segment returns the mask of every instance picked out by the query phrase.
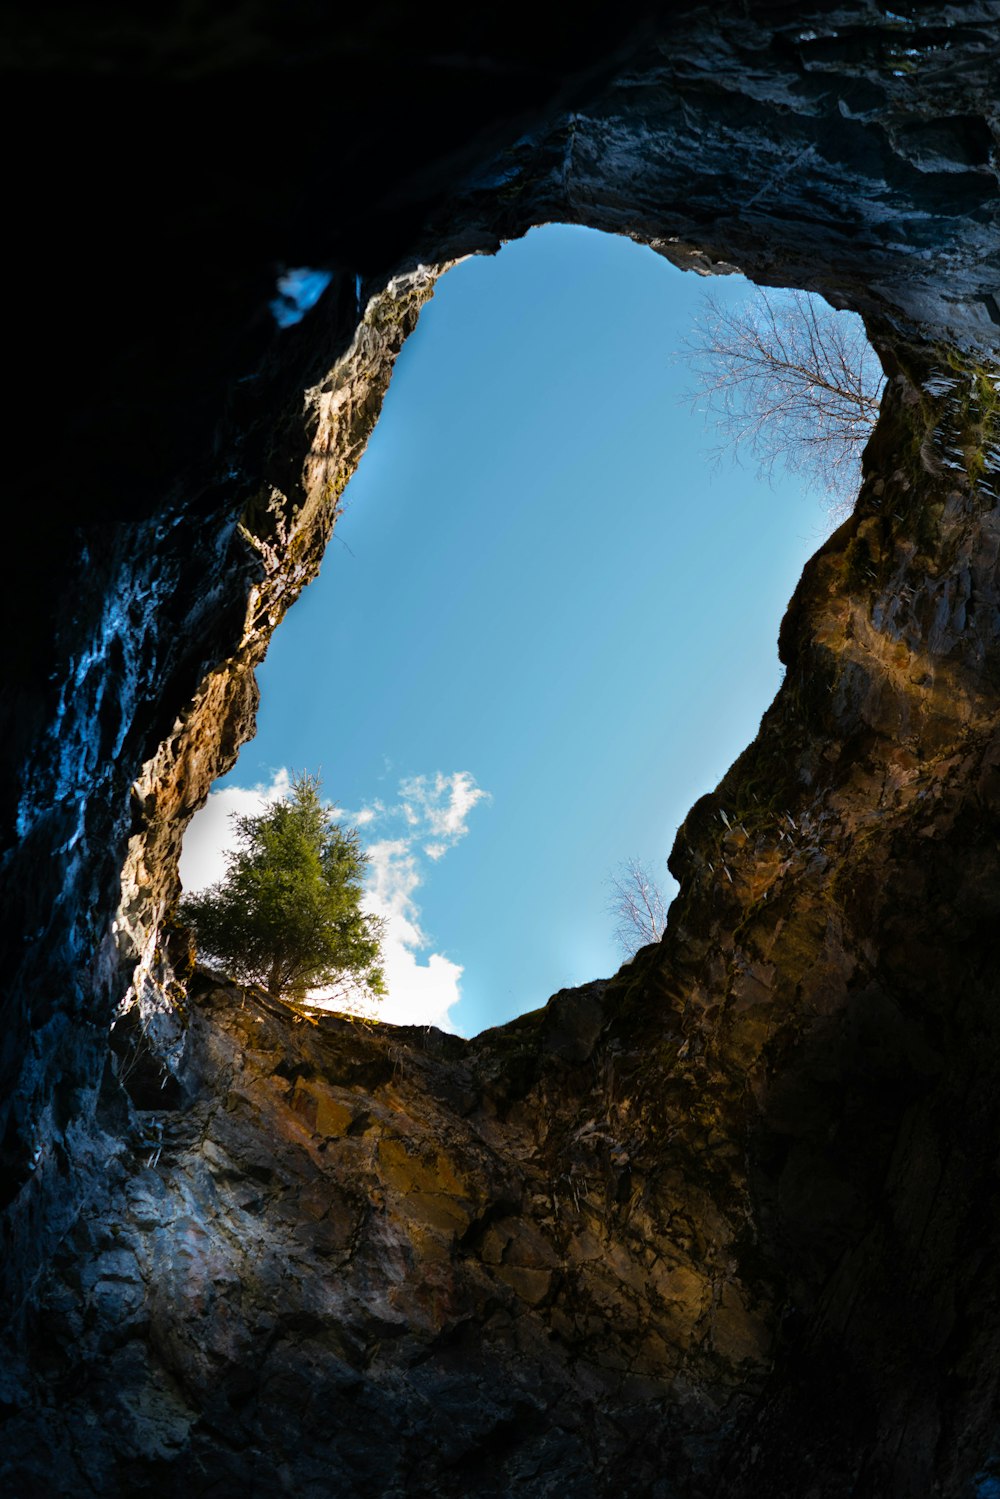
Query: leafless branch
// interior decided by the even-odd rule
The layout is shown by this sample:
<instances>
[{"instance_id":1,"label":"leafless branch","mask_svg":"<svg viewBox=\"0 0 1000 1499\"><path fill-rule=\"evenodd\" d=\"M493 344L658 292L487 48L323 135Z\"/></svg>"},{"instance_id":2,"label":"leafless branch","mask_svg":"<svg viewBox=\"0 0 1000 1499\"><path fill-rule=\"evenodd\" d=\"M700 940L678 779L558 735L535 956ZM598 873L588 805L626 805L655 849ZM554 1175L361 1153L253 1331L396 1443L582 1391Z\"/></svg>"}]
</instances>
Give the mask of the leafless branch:
<instances>
[{"instance_id":1,"label":"leafless branch","mask_svg":"<svg viewBox=\"0 0 1000 1499\"><path fill-rule=\"evenodd\" d=\"M625 957L631 957L640 947L660 940L666 924L666 908L663 896L655 880L637 859L632 858L624 862L609 881L610 890L609 911L616 918L615 939Z\"/></svg>"},{"instance_id":2,"label":"leafless branch","mask_svg":"<svg viewBox=\"0 0 1000 1499\"><path fill-rule=\"evenodd\" d=\"M835 311L819 298L797 291L774 293L757 287L743 304L730 308L710 294L705 318L685 349L697 382L688 397L716 423L722 439L715 452L751 456L761 477L771 478L776 463L826 494L830 507L840 514L850 508L858 488L860 455L877 417L885 377L857 315Z\"/></svg>"}]
</instances>

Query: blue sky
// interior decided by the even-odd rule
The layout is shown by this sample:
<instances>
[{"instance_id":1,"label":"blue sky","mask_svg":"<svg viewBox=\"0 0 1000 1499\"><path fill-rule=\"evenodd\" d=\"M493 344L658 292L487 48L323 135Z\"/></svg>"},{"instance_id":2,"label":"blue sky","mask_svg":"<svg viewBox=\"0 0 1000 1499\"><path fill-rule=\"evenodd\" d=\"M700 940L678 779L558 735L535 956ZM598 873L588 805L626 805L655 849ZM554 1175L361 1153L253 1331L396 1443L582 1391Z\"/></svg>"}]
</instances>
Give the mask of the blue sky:
<instances>
[{"instance_id":1,"label":"blue sky","mask_svg":"<svg viewBox=\"0 0 1000 1499\"><path fill-rule=\"evenodd\" d=\"M399 359L379 424L345 497L345 510L318 577L282 622L259 676L262 698L258 732L215 797L215 811L187 841L218 841L219 819L250 787L282 788L281 768L320 770L327 794L363 825L381 905L399 921L406 955L387 1018L438 1021L469 1035L536 1007L558 989L612 973L618 965L606 880L624 859L638 856L672 888L664 862L679 822L752 737L780 679L776 640L780 618L804 563L829 527L821 502L796 481L760 482L750 469L710 464L715 435L681 397L691 375L676 355L711 291L727 299L745 296L742 280L682 274L644 246L577 228L552 225L447 273Z\"/></svg>"}]
</instances>

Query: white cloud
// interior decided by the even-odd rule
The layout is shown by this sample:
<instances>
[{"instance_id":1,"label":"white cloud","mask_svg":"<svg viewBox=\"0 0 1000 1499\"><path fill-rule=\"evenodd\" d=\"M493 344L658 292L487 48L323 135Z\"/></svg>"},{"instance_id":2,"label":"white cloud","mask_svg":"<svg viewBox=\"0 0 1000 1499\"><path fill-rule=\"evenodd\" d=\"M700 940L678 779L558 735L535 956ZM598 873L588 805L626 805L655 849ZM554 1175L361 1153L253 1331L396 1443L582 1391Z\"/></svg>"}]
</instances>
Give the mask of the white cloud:
<instances>
[{"instance_id":1,"label":"white cloud","mask_svg":"<svg viewBox=\"0 0 1000 1499\"><path fill-rule=\"evenodd\" d=\"M384 804L377 800L372 804L363 808L356 814L349 817L351 822L357 827L367 826L385 811Z\"/></svg>"},{"instance_id":2,"label":"white cloud","mask_svg":"<svg viewBox=\"0 0 1000 1499\"><path fill-rule=\"evenodd\" d=\"M378 800L349 819L358 825L403 823L399 836L382 838L366 847L370 860L366 907L384 919L383 956L388 994L377 1007L378 1018L397 1024L434 1025L446 1030L455 1030L449 1012L461 999L460 984L463 968L437 951L420 961L429 943L419 924L419 910L414 898L424 879L421 855L436 863L468 832L468 816L478 803L490 798L467 771L405 778L399 784L400 802L390 807Z\"/></svg>"},{"instance_id":3,"label":"white cloud","mask_svg":"<svg viewBox=\"0 0 1000 1499\"><path fill-rule=\"evenodd\" d=\"M436 864L468 831L468 815L479 802L490 799L468 772L431 776L408 777L399 783L399 801L389 806L377 799L357 812L336 812L346 823L375 832L374 823L391 836L379 837L365 847L370 860L364 907L385 921L382 949L387 993L373 1011L362 1002L352 1006L387 1022L403 1025L434 1025L454 1032L450 1011L461 999L460 982L464 968L437 951L422 958L430 944L420 925L420 912L415 898L427 873L424 857ZM269 785L247 789L231 786L210 794L207 805L192 818L181 857L181 878L186 892L197 891L225 876L227 851L235 846L230 813L257 814L265 804L290 794L290 777L285 769L278 771ZM350 1002L342 994L329 997L332 1006L344 1009ZM317 1004L323 1001L322 991L311 996Z\"/></svg>"},{"instance_id":4,"label":"white cloud","mask_svg":"<svg viewBox=\"0 0 1000 1499\"><path fill-rule=\"evenodd\" d=\"M410 839L404 839L382 840L368 846L366 852L370 860L367 884L368 904L375 914L395 920L402 941L411 946L424 947L427 941L418 924L418 911L412 897L422 882Z\"/></svg>"},{"instance_id":5,"label":"white cloud","mask_svg":"<svg viewBox=\"0 0 1000 1499\"><path fill-rule=\"evenodd\" d=\"M193 817L185 836L180 862L180 875L183 888L187 894L200 891L225 877L227 869L226 855L237 847L231 814L258 815L266 804L288 796L291 789L289 773L283 768L275 772L270 784L247 788L229 786L210 793L206 803Z\"/></svg>"},{"instance_id":6,"label":"white cloud","mask_svg":"<svg viewBox=\"0 0 1000 1499\"><path fill-rule=\"evenodd\" d=\"M424 849L435 860L467 834L467 816L478 802L488 798L488 793L477 786L473 777L467 772L456 772L448 777L438 772L434 777L420 776L404 779L400 784L404 814L413 827L421 824L434 841Z\"/></svg>"},{"instance_id":7,"label":"white cloud","mask_svg":"<svg viewBox=\"0 0 1000 1499\"><path fill-rule=\"evenodd\" d=\"M372 1012L381 1020L400 1025L435 1025L445 1030L455 1030L449 1011L459 1002L462 966L434 951L422 962L420 956L430 944L419 924L419 910L413 897L423 882L418 853L413 849L412 839L404 838L380 840L366 848L370 861L365 907L385 921L382 949L387 994Z\"/></svg>"}]
</instances>

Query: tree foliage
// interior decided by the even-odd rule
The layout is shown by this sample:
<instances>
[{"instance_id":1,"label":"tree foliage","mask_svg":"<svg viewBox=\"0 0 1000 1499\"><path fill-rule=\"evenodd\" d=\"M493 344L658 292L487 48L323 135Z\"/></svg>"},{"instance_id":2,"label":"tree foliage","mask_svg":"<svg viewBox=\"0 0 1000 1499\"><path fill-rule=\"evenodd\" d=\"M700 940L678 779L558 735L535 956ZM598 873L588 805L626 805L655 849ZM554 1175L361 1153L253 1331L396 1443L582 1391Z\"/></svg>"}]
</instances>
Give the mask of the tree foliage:
<instances>
[{"instance_id":1,"label":"tree foliage","mask_svg":"<svg viewBox=\"0 0 1000 1499\"><path fill-rule=\"evenodd\" d=\"M361 881L367 861L356 831L334 823L321 800L319 778L304 773L294 779L290 798L274 803L257 815L233 815L239 846L228 857L226 878L181 903L180 917L193 928L199 947L237 980L261 985L271 996L301 998L312 988L336 985L356 990L358 985L375 995L385 992L380 960L381 921L361 910Z\"/></svg>"},{"instance_id":2,"label":"tree foliage","mask_svg":"<svg viewBox=\"0 0 1000 1499\"><path fill-rule=\"evenodd\" d=\"M825 493L833 509L843 513L854 501L860 477L860 456L877 418L885 376L858 315L834 310L819 298L800 291L776 293L757 287L745 302L732 307L709 295L707 317L688 344L687 354L696 375L695 402L706 401L708 414L718 425L722 438L717 453L749 454L761 475L770 478L776 462Z\"/></svg>"},{"instance_id":3,"label":"tree foliage","mask_svg":"<svg viewBox=\"0 0 1000 1499\"><path fill-rule=\"evenodd\" d=\"M657 882L638 859L632 858L623 863L616 874L610 877L609 910L616 920L614 936L624 956L628 958L634 955L641 946L660 941L666 925L666 903Z\"/></svg>"}]
</instances>

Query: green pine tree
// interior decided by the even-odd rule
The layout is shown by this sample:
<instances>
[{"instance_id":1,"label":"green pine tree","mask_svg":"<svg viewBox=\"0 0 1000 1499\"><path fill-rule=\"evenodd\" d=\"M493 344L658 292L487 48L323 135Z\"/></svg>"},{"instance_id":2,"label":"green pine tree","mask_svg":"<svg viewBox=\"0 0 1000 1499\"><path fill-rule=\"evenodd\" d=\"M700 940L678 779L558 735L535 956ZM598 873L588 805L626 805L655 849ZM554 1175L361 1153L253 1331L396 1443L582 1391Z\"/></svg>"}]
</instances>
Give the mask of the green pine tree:
<instances>
[{"instance_id":1,"label":"green pine tree","mask_svg":"<svg viewBox=\"0 0 1000 1499\"><path fill-rule=\"evenodd\" d=\"M303 773L294 779L290 798L273 804L257 816L234 815L240 847L228 856L228 873L221 882L181 902L180 917L193 928L199 947L239 981L261 985L273 997L303 998L308 990L347 980L375 995L385 993L380 958L381 920L361 911L361 881L367 861L356 831L333 823L322 803L318 777Z\"/></svg>"}]
</instances>

